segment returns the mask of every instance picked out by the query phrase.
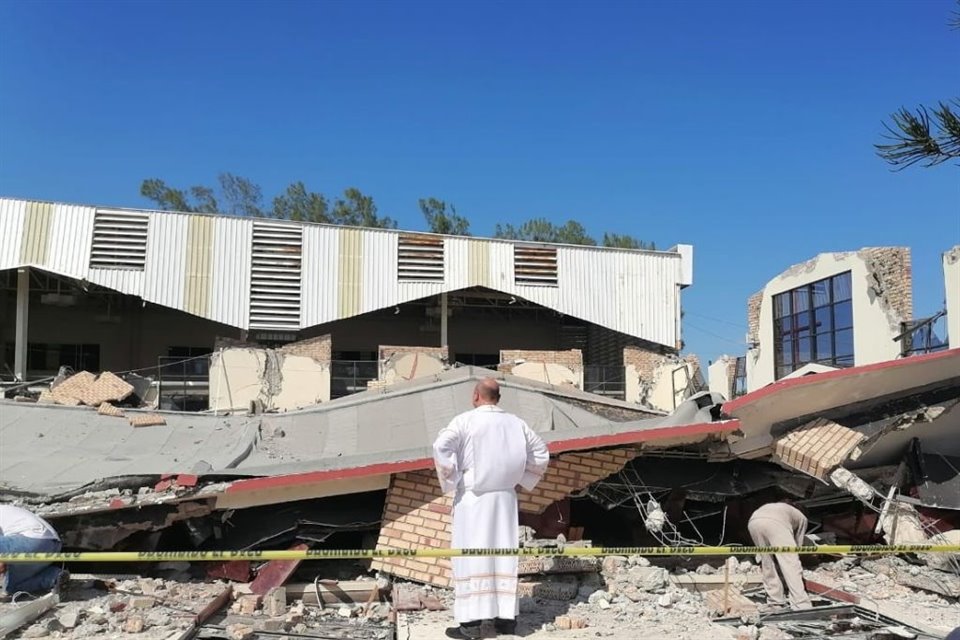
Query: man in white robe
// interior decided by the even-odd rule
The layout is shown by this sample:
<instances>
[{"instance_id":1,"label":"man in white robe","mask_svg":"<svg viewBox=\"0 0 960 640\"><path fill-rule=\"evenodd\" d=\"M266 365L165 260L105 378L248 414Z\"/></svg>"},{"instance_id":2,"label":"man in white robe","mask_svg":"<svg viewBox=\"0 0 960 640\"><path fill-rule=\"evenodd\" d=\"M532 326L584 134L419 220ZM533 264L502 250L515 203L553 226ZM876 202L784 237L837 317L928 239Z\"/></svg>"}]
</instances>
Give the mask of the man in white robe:
<instances>
[{"instance_id":1,"label":"man in white robe","mask_svg":"<svg viewBox=\"0 0 960 640\"><path fill-rule=\"evenodd\" d=\"M473 410L456 416L440 433L434 444L434 458L443 493L455 492L453 515L452 547L473 549L514 548L519 547L517 485L532 491L546 470L550 455L542 439L520 418L497 407L500 397L499 385L493 378L486 378L477 384L473 393ZM452 562L455 594L454 617L459 626L446 631L450 638L480 638L480 626L483 620L494 620L497 633L510 634L514 633L519 605L517 594L518 557L455 557Z\"/></svg>"}]
</instances>

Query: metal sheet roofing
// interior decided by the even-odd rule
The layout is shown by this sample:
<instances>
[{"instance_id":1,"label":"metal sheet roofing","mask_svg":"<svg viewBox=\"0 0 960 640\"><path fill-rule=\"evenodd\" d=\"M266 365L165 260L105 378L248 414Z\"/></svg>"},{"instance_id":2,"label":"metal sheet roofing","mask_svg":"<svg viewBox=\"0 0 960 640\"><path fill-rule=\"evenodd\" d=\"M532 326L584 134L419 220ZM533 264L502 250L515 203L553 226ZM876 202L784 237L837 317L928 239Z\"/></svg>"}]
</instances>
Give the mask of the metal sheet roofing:
<instances>
[{"instance_id":1,"label":"metal sheet roofing","mask_svg":"<svg viewBox=\"0 0 960 640\"><path fill-rule=\"evenodd\" d=\"M431 456L431 445L438 431L458 413L467 410L474 381L490 374L489 370L466 367L442 373L437 378L411 381L385 392L365 392L307 410L259 416L222 416L164 413L168 425L140 428L131 428L125 419L99 415L91 409L4 402L0 405L0 441L4 442L0 461L0 488L43 494L59 493L113 476L185 473L201 475L268 476L361 468L389 463L425 460ZM564 450L626 444L616 439L623 435L629 442L646 439L635 434L648 432L653 439L704 439L704 433L685 432L681 426L709 420L709 413L690 403L670 416L656 415L629 404L503 375L501 406L520 415L551 444ZM283 437L269 437L277 428L285 432ZM705 428L723 431L722 424ZM582 408L588 400L593 410Z\"/></svg>"},{"instance_id":2,"label":"metal sheet roofing","mask_svg":"<svg viewBox=\"0 0 960 640\"><path fill-rule=\"evenodd\" d=\"M443 241L443 274L420 280L399 276L398 247L403 231L351 228L270 220L278 229L294 231L301 257L298 289L284 305L288 309L299 309L299 315L279 323L287 329L306 328L438 294L473 287L485 287L520 297L554 310L644 340L675 347L679 339L679 289L691 283L692 248L683 244L670 251L641 251L417 234ZM255 265L253 226L266 223L247 218L95 207L0 198L0 269L31 266L80 280L85 280L154 303L243 329L271 324L257 315L251 319L252 276L269 268ZM547 247L556 254L556 274L541 281L518 278L515 267L518 247ZM141 249L142 221L146 220L146 247Z\"/></svg>"}]
</instances>

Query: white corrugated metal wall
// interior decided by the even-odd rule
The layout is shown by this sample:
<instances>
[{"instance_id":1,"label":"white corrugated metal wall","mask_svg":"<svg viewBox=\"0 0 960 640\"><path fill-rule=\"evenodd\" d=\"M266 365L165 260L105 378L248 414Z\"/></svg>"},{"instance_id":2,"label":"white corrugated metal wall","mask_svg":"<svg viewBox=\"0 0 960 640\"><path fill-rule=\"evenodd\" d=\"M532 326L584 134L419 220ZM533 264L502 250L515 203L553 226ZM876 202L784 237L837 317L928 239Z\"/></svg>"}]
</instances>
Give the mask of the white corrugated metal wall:
<instances>
[{"instance_id":1,"label":"white corrugated metal wall","mask_svg":"<svg viewBox=\"0 0 960 640\"><path fill-rule=\"evenodd\" d=\"M252 227L249 220L223 217L218 217L215 222L213 248L212 285L210 311L210 319L224 324L247 329L250 288Z\"/></svg>"},{"instance_id":2,"label":"white corrugated metal wall","mask_svg":"<svg viewBox=\"0 0 960 640\"><path fill-rule=\"evenodd\" d=\"M446 237L444 254L445 282L399 282L397 276L398 232L387 230L348 230L327 226L303 225L303 248L300 325L304 328L434 295L473 286L485 286L514 295L574 317L645 340L674 347L679 337L679 288L682 278L680 253L623 251L563 246L557 248L558 286L516 285L514 273L514 244L507 241ZM50 226L47 264L36 266L143 298L148 302L183 310L190 215L166 212L151 213L145 269L89 269L94 207L56 204ZM215 217L210 300L205 318L239 328L247 328L250 288L252 220L219 216ZM0 198L0 269L20 266L20 253L27 202ZM340 249L343 233L359 234L359 254L342 264ZM339 269L346 264L359 268L360 282L343 283Z\"/></svg>"},{"instance_id":3,"label":"white corrugated metal wall","mask_svg":"<svg viewBox=\"0 0 960 640\"><path fill-rule=\"evenodd\" d=\"M47 266L51 271L79 279L86 276L90 259L91 243L85 240L92 237L95 210L91 207L59 204L54 206L47 257Z\"/></svg>"},{"instance_id":4,"label":"white corrugated metal wall","mask_svg":"<svg viewBox=\"0 0 960 640\"><path fill-rule=\"evenodd\" d=\"M23 232L26 202L22 201L6 199L0 199L0 269L11 269L20 266L20 251Z\"/></svg>"},{"instance_id":5,"label":"white corrugated metal wall","mask_svg":"<svg viewBox=\"0 0 960 640\"><path fill-rule=\"evenodd\" d=\"M151 216L147 247L145 271L145 285L142 294L143 299L149 302L177 309L183 309L187 244L187 234L189 223L189 216L184 214L169 213L163 215Z\"/></svg>"},{"instance_id":6,"label":"white corrugated metal wall","mask_svg":"<svg viewBox=\"0 0 960 640\"><path fill-rule=\"evenodd\" d=\"M303 243L301 320L302 326L309 327L327 322L334 317L338 307L339 255L339 234L337 228L310 225L304 228Z\"/></svg>"}]
</instances>

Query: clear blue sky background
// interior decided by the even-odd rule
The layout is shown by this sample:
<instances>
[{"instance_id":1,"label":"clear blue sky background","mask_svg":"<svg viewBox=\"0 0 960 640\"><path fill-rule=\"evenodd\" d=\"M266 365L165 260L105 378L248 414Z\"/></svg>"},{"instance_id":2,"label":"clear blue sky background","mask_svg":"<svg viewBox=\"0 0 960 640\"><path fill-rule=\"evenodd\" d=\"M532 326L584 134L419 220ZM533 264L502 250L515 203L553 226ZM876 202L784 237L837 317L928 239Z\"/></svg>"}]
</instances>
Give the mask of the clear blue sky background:
<instances>
[{"instance_id":1,"label":"clear blue sky background","mask_svg":"<svg viewBox=\"0 0 960 640\"><path fill-rule=\"evenodd\" d=\"M747 297L786 267L820 253L878 244L912 247L917 315L941 309L944 293L939 253L960 241L960 169L951 165L893 173L872 152L884 118L900 105L928 104L960 94L960 33L948 29L952 0L568 3L210 2L0 2L0 194L100 204L145 206L137 191L143 177L160 177L177 186L212 182L224 170L260 181L269 199L293 179L331 195L356 185L404 227L422 228L417 198L432 195L452 202L473 221L474 234L492 234L494 222L519 222L532 216L583 220L591 233L626 232L667 247L679 242L695 245L695 284L684 293L686 345L705 359L743 351Z\"/></svg>"}]
</instances>

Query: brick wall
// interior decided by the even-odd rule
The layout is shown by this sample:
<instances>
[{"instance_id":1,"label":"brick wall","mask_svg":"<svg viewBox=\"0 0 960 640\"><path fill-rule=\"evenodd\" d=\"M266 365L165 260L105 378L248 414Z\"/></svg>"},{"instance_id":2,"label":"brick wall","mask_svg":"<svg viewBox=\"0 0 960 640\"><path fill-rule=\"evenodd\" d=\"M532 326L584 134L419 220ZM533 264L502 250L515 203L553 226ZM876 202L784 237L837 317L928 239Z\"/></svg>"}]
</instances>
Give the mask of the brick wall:
<instances>
[{"instance_id":1,"label":"brick wall","mask_svg":"<svg viewBox=\"0 0 960 640\"><path fill-rule=\"evenodd\" d=\"M683 361L692 365L691 378L697 390L704 390L706 386L705 378L703 374L699 357L695 354L688 354L683 357Z\"/></svg>"},{"instance_id":2,"label":"brick wall","mask_svg":"<svg viewBox=\"0 0 960 640\"><path fill-rule=\"evenodd\" d=\"M445 548L451 546L452 496L442 496L434 471L429 470L394 475L387 495L377 548L409 549L418 548ZM617 472L628 462L639 454L635 449L622 448L614 450L564 454L552 460L543 479L533 492L522 492L518 495L520 510L529 513L542 513L548 506ZM403 578L445 587L451 584L449 559L400 557L373 560L371 568Z\"/></svg>"},{"instance_id":3,"label":"brick wall","mask_svg":"<svg viewBox=\"0 0 960 640\"><path fill-rule=\"evenodd\" d=\"M623 366L628 367L633 366L641 381L648 383L652 381L654 372L659 365L665 360L675 353L664 347L659 347L653 346L649 347L631 346L626 346L623 350Z\"/></svg>"},{"instance_id":4,"label":"brick wall","mask_svg":"<svg viewBox=\"0 0 960 640\"><path fill-rule=\"evenodd\" d=\"M409 353L418 353L430 355L449 363L449 352L448 347L404 346L389 346L381 345L379 348L379 358L381 362L387 360L396 355L401 355Z\"/></svg>"},{"instance_id":5,"label":"brick wall","mask_svg":"<svg viewBox=\"0 0 960 640\"><path fill-rule=\"evenodd\" d=\"M900 247L865 248L857 252L859 256L866 261L870 270L877 277L877 282L871 282L871 286L886 302L898 317L900 321L906 321L912 319L913 315L912 294L912 265L910 248Z\"/></svg>"},{"instance_id":6,"label":"brick wall","mask_svg":"<svg viewBox=\"0 0 960 640\"><path fill-rule=\"evenodd\" d=\"M748 300L747 305L747 321L749 340L750 343L755 344L759 343L760 314L763 295L763 291L761 290L752 295Z\"/></svg>"},{"instance_id":7,"label":"brick wall","mask_svg":"<svg viewBox=\"0 0 960 640\"><path fill-rule=\"evenodd\" d=\"M639 454L638 450L625 448L613 450L563 454L552 460L543 478L533 492L521 491L518 496L520 510L529 513L541 513L551 504L587 487L594 483L620 471L625 465Z\"/></svg>"},{"instance_id":8,"label":"brick wall","mask_svg":"<svg viewBox=\"0 0 960 640\"><path fill-rule=\"evenodd\" d=\"M529 363L555 364L564 366L576 373L583 371L583 355L581 349L572 349L561 351L533 350L500 350L500 364L498 370L505 373L510 373L515 366L514 361L521 360Z\"/></svg>"},{"instance_id":9,"label":"brick wall","mask_svg":"<svg viewBox=\"0 0 960 640\"><path fill-rule=\"evenodd\" d=\"M821 479L825 481L830 472L849 458L860 444L866 439L865 435L825 419L817 419L782 437L775 442L774 459L782 464Z\"/></svg>"},{"instance_id":10,"label":"brick wall","mask_svg":"<svg viewBox=\"0 0 960 640\"><path fill-rule=\"evenodd\" d=\"M452 508L452 496L443 496L435 474L432 470L395 474L388 490L377 548L409 549L420 548L443 548L451 546ZM448 559L405 557L373 560L371 568L404 578L447 588L451 584L450 563Z\"/></svg>"},{"instance_id":11,"label":"brick wall","mask_svg":"<svg viewBox=\"0 0 960 640\"><path fill-rule=\"evenodd\" d=\"M729 389L725 396L731 400L734 396L736 389L737 358L733 357L734 358L726 358L725 365Z\"/></svg>"},{"instance_id":12,"label":"brick wall","mask_svg":"<svg viewBox=\"0 0 960 640\"><path fill-rule=\"evenodd\" d=\"M280 352L287 355L304 356L309 357L319 362L326 363L330 363L332 358L332 342L330 334L319 336L284 345L280 348Z\"/></svg>"}]
</instances>

